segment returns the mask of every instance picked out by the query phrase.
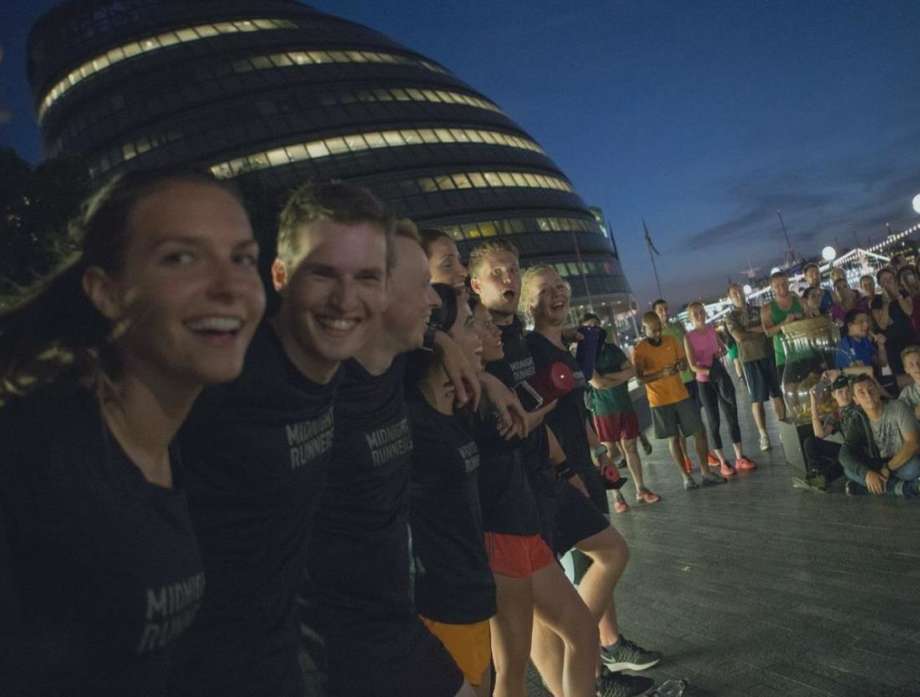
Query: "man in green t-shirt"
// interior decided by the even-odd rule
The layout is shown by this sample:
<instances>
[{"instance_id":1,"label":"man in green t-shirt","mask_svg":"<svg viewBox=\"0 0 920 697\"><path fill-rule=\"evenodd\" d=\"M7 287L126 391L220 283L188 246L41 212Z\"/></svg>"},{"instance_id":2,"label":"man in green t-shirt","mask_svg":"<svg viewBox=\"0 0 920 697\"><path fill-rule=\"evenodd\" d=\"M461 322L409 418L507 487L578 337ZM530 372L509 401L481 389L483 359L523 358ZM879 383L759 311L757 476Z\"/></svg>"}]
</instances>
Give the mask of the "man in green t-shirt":
<instances>
[{"instance_id":1,"label":"man in green t-shirt","mask_svg":"<svg viewBox=\"0 0 920 697\"><path fill-rule=\"evenodd\" d=\"M679 346L683 347L686 330L683 324L678 321L669 321L668 316L669 308L666 300L660 298L653 302L652 309L661 321L662 329L662 336L671 336L677 341ZM685 370L680 373L681 378L688 393L695 403L698 409L703 408L700 400L698 386L693 371ZM692 462L688 455L687 438L685 437L678 442L683 449L684 459L684 469L688 474L692 469ZM710 451L707 456L707 462L710 467L717 466L721 463L714 453ZM702 462L700 471L703 471Z\"/></svg>"},{"instance_id":2,"label":"man in green t-shirt","mask_svg":"<svg viewBox=\"0 0 920 697\"><path fill-rule=\"evenodd\" d=\"M589 407L593 415L594 424L599 438L612 457L615 449L619 449L623 454L636 487L636 503L656 503L661 498L644 486L641 461L636 444L640 433L638 418L629 393L628 383L635 375L635 370L626 354L615 344L616 332L612 329L607 332L605 341L599 348L593 375L590 381L591 386ZM616 491L614 510L620 514L629 508L620 491ZM583 324L589 326L599 326L599 319L594 315L585 315Z\"/></svg>"}]
</instances>

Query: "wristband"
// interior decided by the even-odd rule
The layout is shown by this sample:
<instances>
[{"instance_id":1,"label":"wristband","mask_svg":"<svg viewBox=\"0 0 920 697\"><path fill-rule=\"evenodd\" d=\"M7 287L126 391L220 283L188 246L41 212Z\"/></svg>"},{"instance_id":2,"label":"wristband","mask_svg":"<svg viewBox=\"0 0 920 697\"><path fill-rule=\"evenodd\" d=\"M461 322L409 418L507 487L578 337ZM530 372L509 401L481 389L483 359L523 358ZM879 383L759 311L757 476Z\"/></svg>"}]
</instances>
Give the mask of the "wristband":
<instances>
[{"instance_id":1,"label":"wristband","mask_svg":"<svg viewBox=\"0 0 920 697\"><path fill-rule=\"evenodd\" d=\"M428 351L433 351L435 346L435 334L437 330L433 327L429 325L426 329L424 335L423 340L422 349Z\"/></svg>"},{"instance_id":2,"label":"wristband","mask_svg":"<svg viewBox=\"0 0 920 697\"><path fill-rule=\"evenodd\" d=\"M568 465L567 461L563 461L563 462L555 466L555 470L558 478L568 480L575 476L576 472Z\"/></svg>"}]
</instances>

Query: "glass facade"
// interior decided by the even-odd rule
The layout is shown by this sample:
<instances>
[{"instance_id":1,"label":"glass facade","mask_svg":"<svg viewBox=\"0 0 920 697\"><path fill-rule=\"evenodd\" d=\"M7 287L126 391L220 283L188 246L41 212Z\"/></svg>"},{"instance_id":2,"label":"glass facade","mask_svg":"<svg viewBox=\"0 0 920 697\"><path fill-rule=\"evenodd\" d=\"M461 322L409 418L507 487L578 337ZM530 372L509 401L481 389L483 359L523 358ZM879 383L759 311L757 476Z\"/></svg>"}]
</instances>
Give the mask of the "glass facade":
<instances>
[{"instance_id":1,"label":"glass facade","mask_svg":"<svg viewBox=\"0 0 920 697\"><path fill-rule=\"evenodd\" d=\"M307 179L332 178L353 181L372 189L398 212L423 226L443 228L465 253L486 237L510 236L521 252L523 265L550 263L571 283L577 301L617 301L630 292L613 245L568 180L535 140L496 105L436 61L417 53L374 30L287 0L85 0L64 3L38 20L29 37L29 76L47 154L84 156L93 176L100 178L125 170L183 164L209 167L217 176L257 180L262 190L278 196Z\"/></svg>"}]
</instances>

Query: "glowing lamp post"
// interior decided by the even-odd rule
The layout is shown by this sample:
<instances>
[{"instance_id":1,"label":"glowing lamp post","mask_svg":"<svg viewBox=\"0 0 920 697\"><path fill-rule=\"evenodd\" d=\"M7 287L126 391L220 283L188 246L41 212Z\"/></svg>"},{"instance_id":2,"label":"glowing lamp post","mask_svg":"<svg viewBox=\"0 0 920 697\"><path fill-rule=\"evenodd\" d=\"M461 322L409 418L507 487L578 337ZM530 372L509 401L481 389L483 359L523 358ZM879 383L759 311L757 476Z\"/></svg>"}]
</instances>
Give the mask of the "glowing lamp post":
<instances>
[{"instance_id":1,"label":"glowing lamp post","mask_svg":"<svg viewBox=\"0 0 920 697\"><path fill-rule=\"evenodd\" d=\"M920 194L917 194L913 199L912 203L914 211L919 214L920 214Z\"/></svg>"},{"instance_id":2,"label":"glowing lamp post","mask_svg":"<svg viewBox=\"0 0 920 697\"><path fill-rule=\"evenodd\" d=\"M832 262L836 258L837 254L836 250L830 246L825 246L822 251L822 258L827 262Z\"/></svg>"}]
</instances>

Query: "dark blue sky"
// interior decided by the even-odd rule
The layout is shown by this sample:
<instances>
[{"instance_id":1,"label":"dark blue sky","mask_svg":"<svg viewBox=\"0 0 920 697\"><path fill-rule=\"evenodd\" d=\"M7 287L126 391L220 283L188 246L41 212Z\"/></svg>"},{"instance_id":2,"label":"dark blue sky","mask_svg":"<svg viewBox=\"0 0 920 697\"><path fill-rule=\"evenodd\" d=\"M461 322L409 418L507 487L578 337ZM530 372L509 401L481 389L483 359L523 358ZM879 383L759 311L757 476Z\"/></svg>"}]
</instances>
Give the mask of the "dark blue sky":
<instances>
[{"instance_id":1,"label":"dark blue sky","mask_svg":"<svg viewBox=\"0 0 920 697\"><path fill-rule=\"evenodd\" d=\"M886 220L896 229L918 220L910 201L920 190L920 6L915 0L862 1L740 0L706 1L526 0L483 2L441 1L322 0L313 6L374 27L441 63L495 101L538 140L572 180L587 203L602 207L614 229L627 275L642 304L654 298L654 284L640 228L644 216L660 251L659 266L665 292L674 302L714 293L750 263L765 270L782 257L784 243L775 210L781 209L794 243L801 254L813 255L826 243L848 246L883 234ZM0 69L0 101L12 114L0 128L0 143L14 146L30 160L41 156L24 70L24 38L33 18L55 3L49 0L7 0L0 12L0 38L6 54Z\"/></svg>"}]
</instances>

